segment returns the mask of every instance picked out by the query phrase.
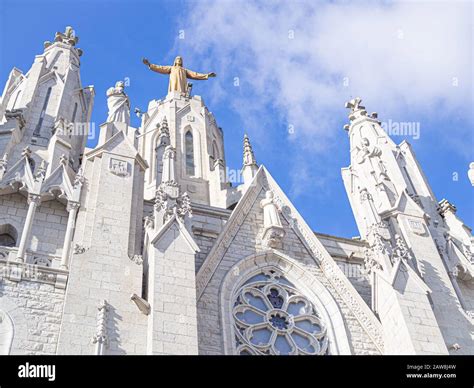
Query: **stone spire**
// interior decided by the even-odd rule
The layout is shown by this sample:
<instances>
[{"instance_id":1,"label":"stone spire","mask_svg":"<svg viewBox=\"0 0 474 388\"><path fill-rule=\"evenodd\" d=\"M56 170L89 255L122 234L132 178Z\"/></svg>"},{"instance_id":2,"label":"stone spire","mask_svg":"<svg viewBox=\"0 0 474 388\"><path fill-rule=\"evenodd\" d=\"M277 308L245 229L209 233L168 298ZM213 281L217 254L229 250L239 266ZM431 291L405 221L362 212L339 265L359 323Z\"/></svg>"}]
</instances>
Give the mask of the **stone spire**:
<instances>
[{"instance_id":1,"label":"stone spire","mask_svg":"<svg viewBox=\"0 0 474 388\"><path fill-rule=\"evenodd\" d=\"M165 149L162 160L163 166L163 171L161 177L161 182L156 192L155 206L154 207L155 227L159 227L165 223L168 219L174 215L183 218L187 215L192 216L191 207L191 202L189 196L186 192L182 194L181 193L180 187L176 181L175 167L176 149L169 144Z\"/></svg>"},{"instance_id":2,"label":"stone spire","mask_svg":"<svg viewBox=\"0 0 474 388\"><path fill-rule=\"evenodd\" d=\"M257 165L253 150L248 136L247 134L244 135L243 148L243 164L244 168L246 166Z\"/></svg>"},{"instance_id":3,"label":"stone spire","mask_svg":"<svg viewBox=\"0 0 474 388\"><path fill-rule=\"evenodd\" d=\"M428 324L434 328L430 338L433 353L448 354L446 343L453 343L458 340L442 327L448 327L447 316L462 316L458 307L461 303L456 300L456 287L446 270L447 266L437 249L436 239L442 243L444 229L449 219L462 236L462 224L455 219L452 205L442 201L439 206L408 142L404 141L397 146L380 122L376 113L368 114L360 98L354 98L345 105L349 110L349 122L347 126L350 144L351 165L341 170L344 182L362 239L367 240L365 267L370 276L373 299L372 309L378 314L384 331L385 353L390 354L426 354L424 341L412 333L422 332ZM416 303L418 310L423 311L424 317L422 324L403 307ZM443 314L432 307L443 305ZM393 325L397 326L397 338L393 337ZM439 287L440 280L445 286ZM437 273L436 278L431 273Z\"/></svg>"},{"instance_id":4,"label":"stone spire","mask_svg":"<svg viewBox=\"0 0 474 388\"><path fill-rule=\"evenodd\" d=\"M16 68L10 73L0 107L0 132L4 133L0 147L0 155L8 154L10 162L14 164L21 158L21 151L26 145L31 147L31 157L38 166L44 159L47 165L46 177L59 166L59 157L65 152L71 163L71 168L77 171L89 131L90 119L94 97L94 91L92 86L83 87L81 83L80 70L80 56L83 52L75 46L79 40L70 26L63 32L57 32L54 40L45 42L43 54L36 56L31 68L24 74Z\"/></svg>"},{"instance_id":5,"label":"stone spire","mask_svg":"<svg viewBox=\"0 0 474 388\"><path fill-rule=\"evenodd\" d=\"M169 131L168 122L166 116L164 116L161 123L160 127L159 134L160 137L165 136L169 137L170 135Z\"/></svg>"},{"instance_id":6,"label":"stone spire","mask_svg":"<svg viewBox=\"0 0 474 388\"><path fill-rule=\"evenodd\" d=\"M258 170L258 165L257 165L253 150L248 136L245 133L243 144L243 163L242 174L244 185L249 185Z\"/></svg>"}]
</instances>

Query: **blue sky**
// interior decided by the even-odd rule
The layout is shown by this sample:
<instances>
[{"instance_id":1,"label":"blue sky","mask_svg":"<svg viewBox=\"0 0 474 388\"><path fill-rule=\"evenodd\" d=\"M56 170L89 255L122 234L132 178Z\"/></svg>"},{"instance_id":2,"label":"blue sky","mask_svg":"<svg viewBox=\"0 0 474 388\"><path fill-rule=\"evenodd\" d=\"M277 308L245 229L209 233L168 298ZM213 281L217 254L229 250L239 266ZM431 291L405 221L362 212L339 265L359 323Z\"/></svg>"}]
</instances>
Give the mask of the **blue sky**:
<instances>
[{"instance_id":1,"label":"blue sky","mask_svg":"<svg viewBox=\"0 0 474 388\"><path fill-rule=\"evenodd\" d=\"M350 237L358 234L339 171L349 164L349 143L343 127L348 121L344 102L359 95L370 113L377 110L382 121L419 123L420 138L397 136L393 139L398 143L406 138L412 145L438 199L447 198L457 206L459 216L469 225L474 225L473 189L467 178L468 165L474 158L473 117L472 2L356 2L324 2L288 1L284 2L208 1L41 1L1 0L0 5L0 80L4 83L13 65L27 72L36 54L41 54L43 41L53 39L55 31L63 31L66 25L72 25L80 39L78 46L84 50L81 66L82 84L95 86L96 96L92 119L97 124L103 123L107 114L105 91L118 80L129 79L130 85L127 90L133 106L146 109L149 100L164 97L167 89L167 78L148 71L139 59L145 55L154 63L170 64L176 55L183 55L185 66L197 71L218 73L218 78L204 82L194 81L194 93L202 96L224 131L227 165L235 170L241 167L243 133L248 132L258 161L266 166L315 231ZM138 119L133 115L132 124L139 126Z\"/></svg>"}]
</instances>

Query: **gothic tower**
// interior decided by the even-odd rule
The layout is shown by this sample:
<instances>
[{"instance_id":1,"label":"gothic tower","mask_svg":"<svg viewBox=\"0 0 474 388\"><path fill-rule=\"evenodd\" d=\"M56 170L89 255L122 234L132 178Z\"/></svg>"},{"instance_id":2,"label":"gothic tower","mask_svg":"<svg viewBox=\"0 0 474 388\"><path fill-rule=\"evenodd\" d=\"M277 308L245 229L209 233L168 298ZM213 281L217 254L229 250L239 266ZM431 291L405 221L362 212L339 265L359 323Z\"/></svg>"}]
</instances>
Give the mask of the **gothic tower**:
<instances>
[{"instance_id":1,"label":"gothic tower","mask_svg":"<svg viewBox=\"0 0 474 388\"><path fill-rule=\"evenodd\" d=\"M381 320L385 334L386 352L394 354L444 354L454 349L466 354L473 354L473 341L463 334L472 329L469 310L463 300L463 289L469 293L468 282L472 282L472 257L470 235L467 228L454 215L453 207L445 201L438 203L422 171L410 146L405 140L397 146L382 128L376 113L368 115L360 99L356 98L345 105L351 110L349 117L350 124L346 126L350 140L351 165L341 171L344 183L362 238L368 241L369 247L366 251L366 268L371 274L372 296L372 308Z\"/></svg>"},{"instance_id":2,"label":"gothic tower","mask_svg":"<svg viewBox=\"0 0 474 388\"><path fill-rule=\"evenodd\" d=\"M141 153L150 166L145 175L145 200L153 200L156 190L161 181L162 167L162 158L165 148L171 144L176 150L176 179L183 191L188 193L196 203L226 208L236 201L229 192L230 185L226 183L225 174L225 161L223 135L222 129L218 126L212 113L208 110L200 96L191 96L187 94L171 91L163 100L152 100L149 104L147 112L143 113L139 139L139 148Z\"/></svg>"},{"instance_id":3,"label":"gothic tower","mask_svg":"<svg viewBox=\"0 0 474 388\"><path fill-rule=\"evenodd\" d=\"M38 167L44 160L48 166L48 173L54 170L59 164L60 156L65 155L70 166L77 171L87 139L90 118L94 96L93 86L82 87L79 69L82 50L76 47L79 39L70 26L64 33L57 32L53 42L45 41L43 54L37 56L30 70L25 75L15 67L11 72L4 90L0 106L0 115L3 119L0 126L0 154L14 163L20 158L22 150L28 146L31 150L31 161Z\"/></svg>"},{"instance_id":4,"label":"gothic tower","mask_svg":"<svg viewBox=\"0 0 474 388\"><path fill-rule=\"evenodd\" d=\"M27 261L28 251L35 251L36 255L46 254L61 255L61 268L66 268L72 235L73 224L78 206L82 183L79 168L88 134L90 116L94 97L93 87L82 88L79 69L82 51L76 47L78 39L71 27L67 27L64 33L56 33L54 42L45 41L43 54L37 56L30 70L25 75L15 67L11 72L3 93L0 105L0 154L4 156L0 162L0 193L10 196L15 206L24 207L21 196L27 197L26 214L11 210L2 216L14 235L18 249L15 254L20 261ZM66 205L65 210L56 209L56 216L44 217L41 213L46 212L45 207L61 207ZM57 224L57 232L46 232L51 228L53 219ZM56 266L55 258L49 258L51 266Z\"/></svg>"}]
</instances>

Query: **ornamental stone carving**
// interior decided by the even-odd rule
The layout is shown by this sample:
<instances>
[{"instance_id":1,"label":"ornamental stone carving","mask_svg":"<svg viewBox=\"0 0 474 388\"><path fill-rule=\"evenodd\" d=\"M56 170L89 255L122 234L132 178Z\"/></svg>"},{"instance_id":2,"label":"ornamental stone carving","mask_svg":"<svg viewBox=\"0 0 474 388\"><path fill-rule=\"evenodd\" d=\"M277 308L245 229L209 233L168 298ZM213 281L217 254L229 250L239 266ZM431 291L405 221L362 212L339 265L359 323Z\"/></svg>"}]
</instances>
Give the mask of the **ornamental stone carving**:
<instances>
[{"instance_id":1,"label":"ornamental stone carving","mask_svg":"<svg viewBox=\"0 0 474 388\"><path fill-rule=\"evenodd\" d=\"M126 161L115 158L111 158L110 161L109 167L109 171L113 174L122 177L126 177L130 175L130 164Z\"/></svg>"},{"instance_id":2,"label":"ornamental stone carving","mask_svg":"<svg viewBox=\"0 0 474 388\"><path fill-rule=\"evenodd\" d=\"M233 316L236 347L236 353L243 355L323 355L328 354L328 339L326 335L326 327L312 303L285 278L282 273L273 268L264 270L246 281L236 292L233 299L234 305L232 312Z\"/></svg>"}]
</instances>

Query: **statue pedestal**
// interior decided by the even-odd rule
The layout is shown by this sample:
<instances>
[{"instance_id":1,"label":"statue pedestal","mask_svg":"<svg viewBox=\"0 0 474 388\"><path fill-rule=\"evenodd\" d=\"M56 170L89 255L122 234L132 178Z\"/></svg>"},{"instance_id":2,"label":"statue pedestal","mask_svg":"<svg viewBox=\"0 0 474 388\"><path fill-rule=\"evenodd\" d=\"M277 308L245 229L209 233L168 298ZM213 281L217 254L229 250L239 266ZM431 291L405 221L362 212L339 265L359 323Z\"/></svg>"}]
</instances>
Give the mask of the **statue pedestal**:
<instances>
[{"instance_id":1,"label":"statue pedestal","mask_svg":"<svg viewBox=\"0 0 474 388\"><path fill-rule=\"evenodd\" d=\"M262 245L267 248L273 248L282 249L282 241L285 235L284 227L279 226L271 226L264 229L263 234L262 241Z\"/></svg>"}]
</instances>

